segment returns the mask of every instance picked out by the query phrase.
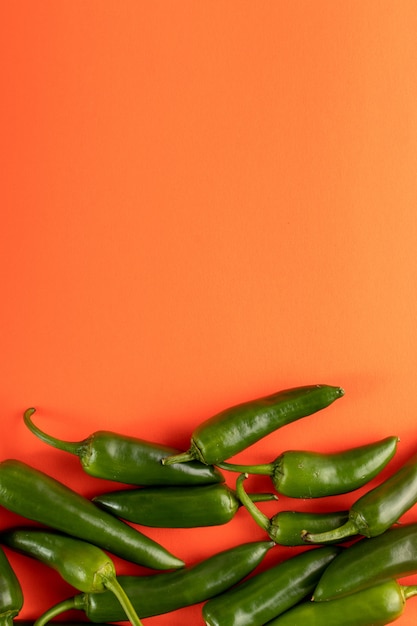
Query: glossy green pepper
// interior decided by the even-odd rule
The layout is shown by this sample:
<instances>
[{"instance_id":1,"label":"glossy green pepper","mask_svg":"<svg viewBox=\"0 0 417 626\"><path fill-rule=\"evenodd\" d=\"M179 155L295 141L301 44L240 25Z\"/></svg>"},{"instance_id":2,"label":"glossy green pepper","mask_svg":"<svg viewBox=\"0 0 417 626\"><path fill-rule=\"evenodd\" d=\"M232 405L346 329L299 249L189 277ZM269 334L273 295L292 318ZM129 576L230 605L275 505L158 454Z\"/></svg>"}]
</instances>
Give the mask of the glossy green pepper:
<instances>
[{"instance_id":1,"label":"glossy green pepper","mask_svg":"<svg viewBox=\"0 0 417 626\"><path fill-rule=\"evenodd\" d=\"M347 595L391 578L397 579L417 573L417 523L392 527L382 534L372 538L364 538L350 546L347 550L341 552L329 566L323 574L314 591L314 601L323 601Z\"/></svg>"},{"instance_id":2,"label":"glossy green pepper","mask_svg":"<svg viewBox=\"0 0 417 626\"><path fill-rule=\"evenodd\" d=\"M20 612L23 606L23 592L19 581L4 551L0 547L0 626L12 626L14 619Z\"/></svg>"},{"instance_id":3,"label":"glossy green pepper","mask_svg":"<svg viewBox=\"0 0 417 626\"><path fill-rule=\"evenodd\" d=\"M310 513L299 511L280 511L271 518L268 518L254 503L253 498L248 495L244 489L243 482L246 478L248 474L241 474L236 481L236 494L239 500L259 526L266 531L271 539L278 544L289 546L298 546L306 544L301 535L303 529L308 527L316 532L322 532L331 530L338 527L346 521L348 517L348 511L340 511L325 513Z\"/></svg>"},{"instance_id":4,"label":"glossy green pepper","mask_svg":"<svg viewBox=\"0 0 417 626\"><path fill-rule=\"evenodd\" d=\"M35 408L30 408L24 414L24 421L29 430L45 443L59 449L78 456L85 472L95 477L127 484L138 485L198 485L223 482L224 478L218 469L195 461L185 465L165 466L160 462L168 455L173 455L179 453L175 449L162 445L108 431L98 431L83 440L74 442L61 440L46 433L40 429L33 423L32 418Z\"/></svg>"},{"instance_id":5,"label":"glossy green pepper","mask_svg":"<svg viewBox=\"0 0 417 626\"><path fill-rule=\"evenodd\" d=\"M397 449L398 437L390 436L378 441L337 453L326 454L309 451L291 450L284 452L271 463L258 465L245 465L225 463L218 464L222 469L251 474L270 475L277 493L296 498L317 498L347 493L362 487L377 475L393 457Z\"/></svg>"},{"instance_id":6,"label":"glossy green pepper","mask_svg":"<svg viewBox=\"0 0 417 626\"><path fill-rule=\"evenodd\" d=\"M324 543L342 540L356 534L361 534L367 537L379 536L400 519L402 515L412 507L417 501L417 454L415 454L397 471L382 483L362 496L350 507L348 521L338 528L328 532L320 533L312 533L307 529L303 531L302 535L305 541L311 543Z\"/></svg>"},{"instance_id":7,"label":"glossy green pepper","mask_svg":"<svg viewBox=\"0 0 417 626\"><path fill-rule=\"evenodd\" d=\"M322 626L326 625L337 626L383 626L398 619L404 612L407 598L417 595L417 586L402 586L393 579L346 596L325 602L307 601L299 604L270 622L267 626Z\"/></svg>"},{"instance_id":8,"label":"glossy green pepper","mask_svg":"<svg viewBox=\"0 0 417 626\"><path fill-rule=\"evenodd\" d=\"M141 626L141 623L132 605L128 596L118 582L114 564L108 555L98 547L81 540L59 533L36 528L15 528L2 532L0 538L3 543L18 552L38 560L57 571L65 581L80 591L100 593L109 590L119 602L124 613L133 626Z\"/></svg>"},{"instance_id":9,"label":"glossy green pepper","mask_svg":"<svg viewBox=\"0 0 417 626\"><path fill-rule=\"evenodd\" d=\"M338 553L340 549L334 546L326 546L322 548L308 549L278 564L250 577L245 581L222 594L208 601L202 608L203 616L206 626L262 626L281 613L287 610L311 594L321 575Z\"/></svg>"},{"instance_id":10,"label":"glossy green pepper","mask_svg":"<svg viewBox=\"0 0 417 626\"><path fill-rule=\"evenodd\" d=\"M93 502L110 513L130 522L152 527L175 528L186 528L212 526L226 524L234 517L241 505L235 491L225 484L213 484L213 485L178 487L145 487L138 489L123 489L103 494L93 498ZM275 494L251 494L247 497L256 502L272 500L276 499Z\"/></svg>"},{"instance_id":11,"label":"glossy green pepper","mask_svg":"<svg viewBox=\"0 0 417 626\"><path fill-rule=\"evenodd\" d=\"M122 521L96 506L89 500L50 476L18 460L10 459L0 462L0 505L11 511L31 520L92 543L122 558L155 569L169 569L181 567L185 564L156 542Z\"/></svg>"},{"instance_id":12,"label":"glossy green pepper","mask_svg":"<svg viewBox=\"0 0 417 626\"><path fill-rule=\"evenodd\" d=\"M142 576L118 576L119 582L128 595L139 616L143 618L164 614L182 608L197 604L224 592L251 573L261 562L267 553L275 544L271 541L246 543L218 553L195 565L173 572ZM65 611L77 609L83 611L90 622L116 622L124 619L120 606L110 592L88 594L84 593L65 600L49 610L44 619L52 619ZM35 626L43 626L44 622Z\"/></svg>"},{"instance_id":13,"label":"glossy green pepper","mask_svg":"<svg viewBox=\"0 0 417 626\"><path fill-rule=\"evenodd\" d=\"M212 465L217 465L285 425L325 408L345 394L342 388L325 385L310 385L281 391L265 397L239 404L227 409L203 422L192 434L190 449L185 452L162 459L164 465L198 460L205 464Z\"/></svg>"}]
</instances>

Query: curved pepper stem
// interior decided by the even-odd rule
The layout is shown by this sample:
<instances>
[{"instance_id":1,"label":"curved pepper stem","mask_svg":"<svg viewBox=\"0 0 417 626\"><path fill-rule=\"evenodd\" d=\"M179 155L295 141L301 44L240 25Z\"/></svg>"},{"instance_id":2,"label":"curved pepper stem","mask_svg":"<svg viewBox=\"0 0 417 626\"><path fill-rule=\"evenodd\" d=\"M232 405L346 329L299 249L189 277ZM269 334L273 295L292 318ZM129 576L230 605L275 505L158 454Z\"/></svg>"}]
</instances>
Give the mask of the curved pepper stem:
<instances>
[{"instance_id":1,"label":"curved pepper stem","mask_svg":"<svg viewBox=\"0 0 417 626\"><path fill-rule=\"evenodd\" d=\"M32 415L36 412L36 408L29 408L24 413L23 418L25 424L33 434L45 443L53 447L78 456L82 448L83 443L82 441L74 442L65 441L52 436L43 431L32 422Z\"/></svg>"},{"instance_id":2,"label":"curved pepper stem","mask_svg":"<svg viewBox=\"0 0 417 626\"><path fill-rule=\"evenodd\" d=\"M242 473L238 478L236 482L236 493L238 498L242 504L252 517L259 526L268 533L270 529L270 520L259 508L255 506L253 498L246 492L243 486L243 481L248 478L248 473Z\"/></svg>"},{"instance_id":3,"label":"curved pepper stem","mask_svg":"<svg viewBox=\"0 0 417 626\"><path fill-rule=\"evenodd\" d=\"M75 601L75 598L70 598L53 606L42 614L39 618L36 619L33 626L44 626L56 617L67 611L77 608Z\"/></svg>"},{"instance_id":4,"label":"curved pepper stem","mask_svg":"<svg viewBox=\"0 0 417 626\"><path fill-rule=\"evenodd\" d=\"M235 464L226 462L221 462L216 465L221 469L227 470L229 471L247 474L265 475L272 476L274 472L274 463L263 464L253 465L247 465Z\"/></svg>"},{"instance_id":5,"label":"curved pepper stem","mask_svg":"<svg viewBox=\"0 0 417 626\"><path fill-rule=\"evenodd\" d=\"M110 590L116 597L121 605L128 619L133 626L143 626L128 596L116 578L113 577L108 579L104 583L106 588Z\"/></svg>"},{"instance_id":6,"label":"curved pepper stem","mask_svg":"<svg viewBox=\"0 0 417 626\"><path fill-rule=\"evenodd\" d=\"M404 585L406 586L402 586L402 590L405 600L417 595L417 585Z\"/></svg>"},{"instance_id":7,"label":"curved pepper stem","mask_svg":"<svg viewBox=\"0 0 417 626\"><path fill-rule=\"evenodd\" d=\"M347 522L338 528L326 532L318 533L311 533L304 529L301 534L304 541L308 543L322 544L341 541L359 533L358 528L354 521L349 519Z\"/></svg>"},{"instance_id":8,"label":"curved pepper stem","mask_svg":"<svg viewBox=\"0 0 417 626\"><path fill-rule=\"evenodd\" d=\"M177 463L182 463L186 462L195 461L196 457L191 449L188 451L167 457L166 457L161 460L162 465L171 465Z\"/></svg>"}]
</instances>

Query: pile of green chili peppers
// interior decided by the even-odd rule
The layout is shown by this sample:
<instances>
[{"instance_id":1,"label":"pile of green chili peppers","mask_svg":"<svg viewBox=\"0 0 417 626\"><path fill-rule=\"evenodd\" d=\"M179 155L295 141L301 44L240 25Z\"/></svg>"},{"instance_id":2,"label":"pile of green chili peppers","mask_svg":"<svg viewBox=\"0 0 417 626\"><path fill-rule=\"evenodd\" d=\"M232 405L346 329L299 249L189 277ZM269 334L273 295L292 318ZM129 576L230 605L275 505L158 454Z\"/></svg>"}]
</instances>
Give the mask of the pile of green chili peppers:
<instances>
[{"instance_id":1,"label":"pile of green chili peppers","mask_svg":"<svg viewBox=\"0 0 417 626\"><path fill-rule=\"evenodd\" d=\"M382 480L379 476L396 454L398 437L390 436L358 447L327 454L306 450L283 450L274 460L258 465L233 464L232 457L286 425L325 409L345 394L341 386L311 385L286 390L233 406L201 423L193 432L188 449L181 450L108 431L98 431L82 441L66 442L42 431L33 421L33 407L24 412L24 423L35 436L48 445L77 456L85 473L110 482L106 492L87 498L56 479L16 458L0 461L0 506L22 517L26 523L0 531L0 626L43 626L68 611L78 611L91 623L102 624L127 620L134 626L141 626L143 619L201 603L202 622L209 626L384 626L403 615L408 599L417 594L417 585L400 585L400 579L417 573L417 522L401 524L401 517L417 503L417 453ZM146 535L146 527L173 528L191 528L227 525L243 507L247 522L262 528L265 538L231 547L191 565ZM9 558L15 551L50 567L74 588L74 593L53 605L31 622L18 619L24 605L24 593ZM280 494L301 501L351 493L379 477L379 482L344 509L320 511L280 510L269 519L259 503L278 500ZM111 555L156 571L145 575L118 575ZM270 492L246 492L245 479L258 473L269 477ZM291 557L280 556L279 546L294 547ZM276 555L272 565L262 564L272 549ZM145 526L144 533L134 525ZM119 482L116 490L109 485Z\"/></svg>"}]
</instances>

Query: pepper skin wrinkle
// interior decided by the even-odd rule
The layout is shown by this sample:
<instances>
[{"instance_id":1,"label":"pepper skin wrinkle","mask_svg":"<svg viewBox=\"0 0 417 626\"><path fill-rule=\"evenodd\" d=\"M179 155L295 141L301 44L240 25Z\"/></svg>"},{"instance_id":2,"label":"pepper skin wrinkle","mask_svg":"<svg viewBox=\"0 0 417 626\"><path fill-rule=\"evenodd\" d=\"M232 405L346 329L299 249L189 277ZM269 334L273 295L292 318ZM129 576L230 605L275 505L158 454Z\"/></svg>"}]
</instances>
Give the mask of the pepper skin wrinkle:
<instances>
[{"instance_id":1,"label":"pepper skin wrinkle","mask_svg":"<svg viewBox=\"0 0 417 626\"><path fill-rule=\"evenodd\" d=\"M201 423L192 434L189 450L183 453L165 458L161 463L168 465L187 462L196 459L203 463L210 465L217 465L265 437L281 427L325 408L344 395L344 390L340 387L325 385L311 385L281 391L271 395L234 406L216 415Z\"/></svg>"}]
</instances>

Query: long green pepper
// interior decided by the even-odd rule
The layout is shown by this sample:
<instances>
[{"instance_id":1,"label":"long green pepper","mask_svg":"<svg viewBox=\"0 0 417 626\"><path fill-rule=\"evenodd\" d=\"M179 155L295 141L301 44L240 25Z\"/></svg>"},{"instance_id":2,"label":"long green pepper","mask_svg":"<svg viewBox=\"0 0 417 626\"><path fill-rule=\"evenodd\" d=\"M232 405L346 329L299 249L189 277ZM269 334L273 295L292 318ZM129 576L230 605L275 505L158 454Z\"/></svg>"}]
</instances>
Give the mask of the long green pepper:
<instances>
[{"instance_id":1,"label":"long green pepper","mask_svg":"<svg viewBox=\"0 0 417 626\"><path fill-rule=\"evenodd\" d=\"M150 485L199 485L223 482L224 478L219 470L196 461L183 465L165 466L160 462L168 455L178 454L177 450L164 445L108 431L99 430L83 440L74 442L61 440L46 433L33 423L32 416L35 412L35 408L28 408L24 414L24 422L31 432L45 443L61 450L77 456L85 472L91 476L117 482L139 486Z\"/></svg>"},{"instance_id":2,"label":"long green pepper","mask_svg":"<svg viewBox=\"0 0 417 626\"><path fill-rule=\"evenodd\" d=\"M124 559L155 569L170 569L183 567L184 563L156 542L122 521L96 506L89 500L50 476L18 460L10 459L0 462L0 505L28 519L45 525L96 545Z\"/></svg>"},{"instance_id":3,"label":"long green pepper","mask_svg":"<svg viewBox=\"0 0 417 626\"><path fill-rule=\"evenodd\" d=\"M190 447L188 451L165 458L161 463L168 465L196 460L208 465L217 465L233 456L281 427L325 408L344 395L344 390L340 387L325 385L309 385L280 391L271 395L237 405L223 411L200 424L192 434Z\"/></svg>"},{"instance_id":4,"label":"long green pepper","mask_svg":"<svg viewBox=\"0 0 417 626\"><path fill-rule=\"evenodd\" d=\"M231 521L241 506L241 502L235 491L225 484L213 484L213 485L178 487L145 487L138 489L124 489L102 494L93 498L94 503L110 513L130 522L152 527L173 528L190 528L212 526L225 524ZM256 493L246 496L255 502L263 502L277 499L274 494L265 494Z\"/></svg>"},{"instance_id":5,"label":"long green pepper","mask_svg":"<svg viewBox=\"0 0 417 626\"><path fill-rule=\"evenodd\" d=\"M256 465L244 465L228 463L219 463L220 468L242 473L267 475L271 477L274 486L278 493L295 498L318 498L347 493L355 490L361 487L377 476L393 457L397 449L398 437L390 436L379 441L349 449L341 452L328 454L301 450L289 450L279 455L272 463Z\"/></svg>"}]
</instances>

